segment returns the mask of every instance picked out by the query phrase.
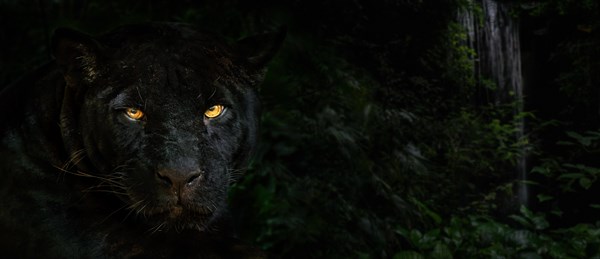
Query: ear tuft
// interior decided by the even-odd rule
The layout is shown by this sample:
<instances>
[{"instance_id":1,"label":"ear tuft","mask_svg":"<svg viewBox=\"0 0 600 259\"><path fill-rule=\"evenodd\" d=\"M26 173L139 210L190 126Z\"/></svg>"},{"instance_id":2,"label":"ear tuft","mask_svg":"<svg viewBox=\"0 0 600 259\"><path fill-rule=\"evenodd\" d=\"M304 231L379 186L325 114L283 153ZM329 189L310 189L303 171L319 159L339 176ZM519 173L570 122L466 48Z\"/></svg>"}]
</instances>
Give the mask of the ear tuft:
<instances>
[{"instance_id":1,"label":"ear tuft","mask_svg":"<svg viewBox=\"0 0 600 259\"><path fill-rule=\"evenodd\" d=\"M98 54L100 47L99 43L95 41L92 37L83 33L67 28L57 28L52 38L52 51L57 63L61 69L68 85L73 86L82 81L91 82L96 78L98 71L97 66Z\"/></svg>"},{"instance_id":2,"label":"ear tuft","mask_svg":"<svg viewBox=\"0 0 600 259\"><path fill-rule=\"evenodd\" d=\"M281 46L287 33L287 29L285 27L281 27L276 31L252 36L239 40L236 45L236 50L239 56L245 58L254 69L260 70L273 58Z\"/></svg>"}]
</instances>

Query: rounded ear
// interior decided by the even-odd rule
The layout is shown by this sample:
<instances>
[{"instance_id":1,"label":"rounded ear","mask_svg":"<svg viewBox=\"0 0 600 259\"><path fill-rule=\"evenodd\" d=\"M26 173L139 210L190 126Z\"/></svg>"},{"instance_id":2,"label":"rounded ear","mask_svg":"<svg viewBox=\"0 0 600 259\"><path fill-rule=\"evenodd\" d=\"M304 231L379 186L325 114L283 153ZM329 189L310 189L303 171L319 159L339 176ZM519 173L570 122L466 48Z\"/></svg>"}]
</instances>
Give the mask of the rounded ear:
<instances>
[{"instance_id":1,"label":"rounded ear","mask_svg":"<svg viewBox=\"0 0 600 259\"><path fill-rule=\"evenodd\" d=\"M51 46L53 55L56 59L56 61L62 71L68 86L72 87L78 85L81 81L90 82L94 80L98 73L98 55L101 45L90 36L74 30L66 28L57 28L54 33Z\"/></svg>"},{"instance_id":2,"label":"rounded ear","mask_svg":"<svg viewBox=\"0 0 600 259\"><path fill-rule=\"evenodd\" d=\"M251 69L262 70L266 65L275 55L282 44L287 32L286 27L280 27L277 31L273 32L256 35L245 38L238 41L235 46L238 55L246 60L251 65Z\"/></svg>"},{"instance_id":3,"label":"rounded ear","mask_svg":"<svg viewBox=\"0 0 600 259\"><path fill-rule=\"evenodd\" d=\"M85 82L89 83L95 79L98 73L98 61L100 46L92 37L74 30L66 28L58 28L54 33L51 46L53 55L64 77L67 86L64 91L63 96L60 117L60 127L64 146L74 164L70 164L67 166L75 166L80 170L89 171L88 160L82 156L84 148L80 131L79 131L77 115L82 102L83 94L87 89L80 87L81 83Z\"/></svg>"}]
</instances>

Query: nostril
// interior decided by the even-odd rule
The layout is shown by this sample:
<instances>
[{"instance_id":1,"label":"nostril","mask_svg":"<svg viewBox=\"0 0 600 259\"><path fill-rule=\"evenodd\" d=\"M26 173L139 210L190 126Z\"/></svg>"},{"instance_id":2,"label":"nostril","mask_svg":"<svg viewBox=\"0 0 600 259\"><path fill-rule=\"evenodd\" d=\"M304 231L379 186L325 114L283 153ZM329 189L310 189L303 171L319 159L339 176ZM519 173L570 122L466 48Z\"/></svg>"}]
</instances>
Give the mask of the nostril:
<instances>
[{"instance_id":1,"label":"nostril","mask_svg":"<svg viewBox=\"0 0 600 259\"><path fill-rule=\"evenodd\" d=\"M162 172L157 172L156 174L158 179L162 180L164 183L170 186L174 185L173 184L172 180L167 176L162 174L160 173Z\"/></svg>"},{"instance_id":2,"label":"nostril","mask_svg":"<svg viewBox=\"0 0 600 259\"><path fill-rule=\"evenodd\" d=\"M161 182L168 187L175 187L179 188L185 185L191 185L196 182L203 178L204 173L202 170L198 170L188 171L189 172L167 169L160 169L162 170L157 170L156 175L157 181Z\"/></svg>"},{"instance_id":3,"label":"nostril","mask_svg":"<svg viewBox=\"0 0 600 259\"><path fill-rule=\"evenodd\" d=\"M199 171L194 171L187 180L186 184L191 184L197 179L201 179L203 175L203 171L197 170Z\"/></svg>"}]
</instances>

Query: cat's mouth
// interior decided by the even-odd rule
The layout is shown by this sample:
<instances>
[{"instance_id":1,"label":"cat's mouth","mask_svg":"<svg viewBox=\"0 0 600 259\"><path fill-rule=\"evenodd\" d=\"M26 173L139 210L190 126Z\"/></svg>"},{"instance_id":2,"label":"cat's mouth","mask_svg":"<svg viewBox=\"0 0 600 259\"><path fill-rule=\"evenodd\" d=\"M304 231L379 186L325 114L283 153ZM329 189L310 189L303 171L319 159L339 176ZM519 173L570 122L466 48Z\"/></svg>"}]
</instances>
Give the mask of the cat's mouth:
<instances>
[{"instance_id":1,"label":"cat's mouth","mask_svg":"<svg viewBox=\"0 0 600 259\"><path fill-rule=\"evenodd\" d=\"M199 208L189 208L175 204L177 205L166 206L159 208L151 208L144 211L146 218L153 226L151 229L152 232L163 231L180 231L188 229L194 229L200 231L207 231L211 222L215 216L215 212L207 209Z\"/></svg>"}]
</instances>

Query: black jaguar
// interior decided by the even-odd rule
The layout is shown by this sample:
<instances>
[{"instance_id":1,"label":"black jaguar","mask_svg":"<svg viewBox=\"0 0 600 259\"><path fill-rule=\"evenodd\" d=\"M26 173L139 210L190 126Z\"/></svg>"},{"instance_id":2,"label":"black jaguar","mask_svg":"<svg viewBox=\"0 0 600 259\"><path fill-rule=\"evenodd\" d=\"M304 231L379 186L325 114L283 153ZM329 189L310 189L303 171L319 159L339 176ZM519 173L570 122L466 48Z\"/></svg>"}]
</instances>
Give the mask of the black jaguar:
<instances>
[{"instance_id":1,"label":"black jaguar","mask_svg":"<svg viewBox=\"0 0 600 259\"><path fill-rule=\"evenodd\" d=\"M156 24L127 25L97 38L67 29L57 29L52 41L52 49L55 60L28 75L2 92L0 96L1 145L0 150L0 254L21 257L118 257L216 257L262 257L260 250L240 244L231 234L226 203L228 186L243 172L257 138L259 111L257 88L263 78L266 64L273 56L283 39L283 32L258 35L230 44L218 37L185 24Z\"/></svg>"}]
</instances>

